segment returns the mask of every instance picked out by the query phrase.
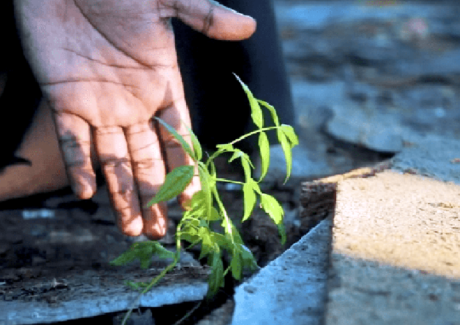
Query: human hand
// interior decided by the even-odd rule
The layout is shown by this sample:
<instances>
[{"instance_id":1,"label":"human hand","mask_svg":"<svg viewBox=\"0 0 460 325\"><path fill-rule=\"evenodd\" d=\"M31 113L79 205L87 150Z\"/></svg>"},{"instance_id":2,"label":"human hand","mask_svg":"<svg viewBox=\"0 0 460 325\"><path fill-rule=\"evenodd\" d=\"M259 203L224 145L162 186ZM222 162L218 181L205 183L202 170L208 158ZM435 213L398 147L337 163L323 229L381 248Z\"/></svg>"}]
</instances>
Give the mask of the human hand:
<instances>
[{"instance_id":1,"label":"human hand","mask_svg":"<svg viewBox=\"0 0 460 325\"><path fill-rule=\"evenodd\" d=\"M117 222L123 233L132 236L144 234L153 239L159 239L165 235L167 228L167 211L164 202L147 208L146 204L153 197L165 180L166 169L171 170L176 166L194 164L173 137L163 128L152 122L154 114L172 126L190 142L185 125L190 126L190 117L185 101L181 76L177 63L173 32L170 22L170 17L177 17L190 26L213 38L227 40L241 40L252 36L256 25L252 18L237 13L210 0L15 0L15 8L25 54L43 92L51 106L61 149L69 178L75 194L83 200L92 197L96 190L95 174L91 164L90 145L94 142L97 156L106 179L112 204L117 216ZM199 179L197 175L181 195L179 199L182 204L200 188Z\"/></svg>"}]
</instances>

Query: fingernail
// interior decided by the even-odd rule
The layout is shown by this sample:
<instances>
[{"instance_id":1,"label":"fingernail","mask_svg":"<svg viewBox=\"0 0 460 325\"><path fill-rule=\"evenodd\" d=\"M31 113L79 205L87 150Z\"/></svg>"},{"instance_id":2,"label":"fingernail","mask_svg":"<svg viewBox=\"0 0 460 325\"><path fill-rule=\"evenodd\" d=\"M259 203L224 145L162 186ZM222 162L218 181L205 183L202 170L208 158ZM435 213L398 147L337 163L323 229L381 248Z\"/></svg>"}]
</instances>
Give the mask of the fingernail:
<instances>
[{"instance_id":1,"label":"fingernail","mask_svg":"<svg viewBox=\"0 0 460 325\"><path fill-rule=\"evenodd\" d=\"M154 240L159 240L165 236L168 228L167 209L165 203L161 203L155 205L150 208L143 211L144 215L144 227L143 232L149 239Z\"/></svg>"}]
</instances>

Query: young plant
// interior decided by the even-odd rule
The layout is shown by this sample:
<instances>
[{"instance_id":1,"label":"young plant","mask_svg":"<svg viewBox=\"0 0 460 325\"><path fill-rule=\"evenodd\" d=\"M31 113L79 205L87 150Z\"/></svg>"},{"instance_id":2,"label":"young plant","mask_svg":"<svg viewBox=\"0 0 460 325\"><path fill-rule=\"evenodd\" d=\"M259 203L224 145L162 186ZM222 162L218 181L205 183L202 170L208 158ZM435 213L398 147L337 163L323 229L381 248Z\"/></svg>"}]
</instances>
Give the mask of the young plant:
<instances>
[{"instance_id":1,"label":"young plant","mask_svg":"<svg viewBox=\"0 0 460 325\"><path fill-rule=\"evenodd\" d=\"M243 269L256 270L258 266L251 252L244 244L238 231L229 217L217 190L216 182L224 182L241 184L244 196L244 210L242 222L250 218L258 198L260 199L260 206L278 227L282 243L286 240L283 222L284 211L278 201L272 196L261 191L259 184L264 178L268 171L270 156L269 143L266 131L275 130L285 155L287 168L286 182L290 176L292 165L292 148L298 144L298 138L291 126L280 124L274 107L263 101L255 98L247 86L235 75L248 97L251 109L251 117L257 129L229 143L217 145L217 150L204 161L202 147L193 132L188 128L192 142L192 147L170 126L160 119L156 118L180 143L185 151L195 161L195 166L180 166L170 172L155 197L149 202L148 206L172 199L181 193L191 181L197 167L202 189L194 194L192 198L187 202L184 214L176 229L176 253L169 251L156 241L139 242L132 245L130 249L111 262L112 265L124 265L138 259L144 269L149 268L153 254L161 258L174 258L173 262L149 283L139 282L127 282L130 287L142 291L133 305L137 303L139 298L160 281L179 261L182 242L189 242L188 248L201 244L200 259L206 258L211 271L208 281L208 298L212 297L224 284L224 277L229 271L236 280L241 280ZM231 153L230 162L239 160L243 168L245 178L244 182L220 178L216 174L214 159L220 155ZM253 165L248 155L233 145L252 135L257 135L261 159L261 175L259 181L252 178ZM264 120L261 106L270 112L275 126L264 127ZM222 258L224 250L229 254L230 264L225 270ZM213 231L211 224L220 224L222 232ZM126 316L123 323L129 318L132 308Z\"/></svg>"}]
</instances>

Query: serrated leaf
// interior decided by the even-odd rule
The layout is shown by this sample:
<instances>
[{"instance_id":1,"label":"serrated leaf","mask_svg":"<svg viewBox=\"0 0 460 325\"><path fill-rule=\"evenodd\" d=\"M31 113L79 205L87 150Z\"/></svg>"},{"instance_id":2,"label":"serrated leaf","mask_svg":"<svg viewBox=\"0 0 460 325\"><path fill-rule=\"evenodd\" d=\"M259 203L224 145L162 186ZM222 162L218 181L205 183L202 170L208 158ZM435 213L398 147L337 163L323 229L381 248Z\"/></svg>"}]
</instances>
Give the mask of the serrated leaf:
<instances>
[{"instance_id":1,"label":"serrated leaf","mask_svg":"<svg viewBox=\"0 0 460 325\"><path fill-rule=\"evenodd\" d=\"M187 129L191 137L192 144L195 155L196 160L200 161L202 158L202 148L200 143L198 139L192 130L184 123L184 125Z\"/></svg>"},{"instance_id":2,"label":"serrated leaf","mask_svg":"<svg viewBox=\"0 0 460 325\"><path fill-rule=\"evenodd\" d=\"M219 289L219 288L224 286L224 278L223 271L224 273L223 263L221 257L220 252L214 252L208 259L208 264L211 268L211 273L208 280L208 290L207 299L215 295Z\"/></svg>"},{"instance_id":3,"label":"serrated leaf","mask_svg":"<svg viewBox=\"0 0 460 325\"><path fill-rule=\"evenodd\" d=\"M160 188L156 196L152 200L148 202L147 207L149 207L160 202L169 200L177 196L184 191L186 187L191 181L193 177L194 173L194 167L189 165L185 166L181 166L177 167L172 171L166 175L166 178L164 184Z\"/></svg>"},{"instance_id":4,"label":"serrated leaf","mask_svg":"<svg viewBox=\"0 0 460 325\"><path fill-rule=\"evenodd\" d=\"M274 222L277 225L283 222L283 216L284 212L281 205L279 203L274 197L268 194L262 194L261 197L261 206L263 210L267 213Z\"/></svg>"},{"instance_id":5,"label":"serrated leaf","mask_svg":"<svg viewBox=\"0 0 460 325\"><path fill-rule=\"evenodd\" d=\"M271 105L264 101L260 100L258 100L259 104L260 104L269 110L271 114L273 121L275 125L275 126L279 126L279 121L275 108Z\"/></svg>"},{"instance_id":6,"label":"serrated leaf","mask_svg":"<svg viewBox=\"0 0 460 325\"><path fill-rule=\"evenodd\" d=\"M293 127L289 125L282 124L281 127L282 132L285 134L289 141L292 148L297 145L299 144L298 136L297 136Z\"/></svg>"},{"instance_id":7,"label":"serrated leaf","mask_svg":"<svg viewBox=\"0 0 460 325\"><path fill-rule=\"evenodd\" d=\"M261 175L259 181L260 182L266 175L268 171L270 159L270 152L269 141L267 136L266 133L262 132L259 135L259 145L261 160Z\"/></svg>"},{"instance_id":8,"label":"serrated leaf","mask_svg":"<svg viewBox=\"0 0 460 325\"><path fill-rule=\"evenodd\" d=\"M169 132L173 135L175 139L179 141L182 147L186 153L196 161L198 160L194 153L191 149L189 145L181 135L171 126L158 117L153 117L166 128L168 132Z\"/></svg>"},{"instance_id":9,"label":"serrated leaf","mask_svg":"<svg viewBox=\"0 0 460 325\"><path fill-rule=\"evenodd\" d=\"M250 104L251 110L251 116L254 123L258 128L262 128L264 123L263 122L263 115L259 103L247 86L236 74L234 74L237 79L241 85L247 96Z\"/></svg>"},{"instance_id":10,"label":"serrated leaf","mask_svg":"<svg viewBox=\"0 0 460 325\"><path fill-rule=\"evenodd\" d=\"M250 216L254 208L256 201L256 195L254 191L254 187L253 182L249 181L243 185L244 203L244 215L242 221L243 222L247 220Z\"/></svg>"},{"instance_id":11,"label":"serrated leaf","mask_svg":"<svg viewBox=\"0 0 460 325\"><path fill-rule=\"evenodd\" d=\"M286 162L286 177L284 183L285 184L289 178L291 173L292 167L292 155L291 146L288 139L287 139L285 134L280 130L278 128L277 133L278 139L280 143L284 153Z\"/></svg>"}]
</instances>

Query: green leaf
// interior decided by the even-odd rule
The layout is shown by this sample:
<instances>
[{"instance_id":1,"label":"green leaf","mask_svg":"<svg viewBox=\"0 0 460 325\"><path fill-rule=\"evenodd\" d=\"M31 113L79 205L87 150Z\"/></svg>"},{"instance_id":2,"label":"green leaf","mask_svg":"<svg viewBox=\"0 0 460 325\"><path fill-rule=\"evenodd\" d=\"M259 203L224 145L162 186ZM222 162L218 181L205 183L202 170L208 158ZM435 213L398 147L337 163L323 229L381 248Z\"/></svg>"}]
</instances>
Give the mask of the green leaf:
<instances>
[{"instance_id":1,"label":"green leaf","mask_svg":"<svg viewBox=\"0 0 460 325\"><path fill-rule=\"evenodd\" d=\"M282 221L281 223L277 225L278 231L281 238L281 244L283 245L285 244L287 239L284 224Z\"/></svg>"},{"instance_id":2,"label":"green leaf","mask_svg":"<svg viewBox=\"0 0 460 325\"><path fill-rule=\"evenodd\" d=\"M191 149L189 145L181 135L171 126L158 117L153 117L157 120L167 129L167 131L171 133L174 137L174 138L178 140L182 146L182 147L186 153L196 161L198 160L194 153Z\"/></svg>"},{"instance_id":3,"label":"green leaf","mask_svg":"<svg viewBox=\"0 0 460 325\"><path fill-rule=\"evenodd\" d=\"M229 162L233 162L235 159L243 157L244 153L244 152L238 149L234 149L233 152L234 150L233 154L228 161Z\"/></svg>"},{"instance_id":4,"label":"green leaf","mask_svg":"<svg viewBox=\"0 0 460 325\"><path fill-rule=\"evenodd\" d=\"M232 156L229 160L229 162L231 162L238 158L242 159L241 160L241 163L245 174L245 178L247 182L249 179L253 179L251 177L251 168L255 168L251 161L249 156L244 152L238 149L234 149L234 152Z\"/></svg>"},{"instance_id":5,"label":"green leaf","mask_svg":"<svg viewBox=\"0 0 460 325\"><path fill-rule=\"evenodd\" d=\"M236 74L234 74L237 79L241 85L247 96L250 104L251 110L251 116L254 123L258 128L262 128L264 123L263 122L263 115L259 103L247 86Z\"/></svg>"},{"instance_id":6,"label":"green leaf","mask_svg":"<svg viewBox=\"0 0 460 325\"><path fill-rule=\"evenodd\" d=\"M248 154L247 154L243 151L239 149L234 149L233 152L234 152L228 162L231 162L238 158L241 158L242 162L243 160L246 161L253 169L254 167Z\"/></svg>"},{"instance_id":7,"label":"green leaf","mask_svg":"<svg viewBox=\"0 0 460 325\"><path fill-rule=\"evenodd\" d=\"M232 240L228 238L229 237L223 235L216 232L211 232L211 235L212 241L220 247L226 249L224 250L231 251L233 246Z\"/></svg>"},{"instance_id":8,"label":"green leaf","mask_svg":"<svg viewBox=\"0 0 460 325\"><path fill-rule=\"evenodd\" d=\"M125 265L137 259L141 262L141 268L145 269L149 267L151 263L152 257L154 255L164 259L169 258L174 258L174 253L166 249L159 243L155 241L147 241L135 243L125 252L114 260L109 263L112 265L118 266L121 265Z\"/></svg>"},{"instance_id":9,"label":"green leaf","mask_svg":"<svg viewBox=\"0 0 460 325\"><path fill-rule=\"evenodd\" d=\"M243 244L243 241L241 235L240 236L238 229L233 225L235 224L231 223L232 235L232 237L235 243L239 244Z\"/></svg>"},{"instance_id":10,"label":"green leaf","mask_svg":"<svg viewBox=\"0 0 460 325\"><path fill-rule=\"evenodd\" d=\"M202 158L202 149L201 145L198 140L198 139L192 130L184 123L184 125L187 129L191 137L193 148L195 155L196 160L200 161Z\"/></svg>"},{"instance_id":11,"label":"green leaf","mask_svg":"<svg viewBox=\"0 0 460 325\"><path fill-rule=\"evenodd\" d=\"M262 194L261 197L261 206L262 208L270 217L277 225L283 222L283 216L284 212L281 205L279 203L273 196L266 194Z\"/></svg>"},{"instance_id":12,"label":"green leaf","mask_svg":"<svg viewBox=\"0 0 460 325\"><path fill-rule=\"evenodd\" d=\"M230 143L226 144L222 144L216 145L217 148L223 152L232 151L234 150L233 145Z\"/></svg>"},{"instance_id":13,"label":"green leaf","mask_svg":"<svg viewBox=\"0 0 460 325\"><path fill-rule=\"evenodd\" d=\"M207 220L210 221L216 221L221 219L221 217L218 211L215 207L211 207L211 214L207 216Z\"/></svg>"},{"instance_id":14,"label":"green leaf","mask_svg":"<svg viewBox=\"0 0 460 325\"><path fill-rule=\"evenodd\" d=\"M250 180L250 181L246 183L243 185L244 203L244 215L242 221L243 222L247 220L250 216L253 210L256 203L256 195L254 189L254 184L253 186L254 181Z\"/></svg>"},{"instance_id":15,"label":"green leaf","mask_svg":"<svg viewBox=\"0 0 460 325\"><path fill-rule=\"evenodd\" d=\"M286 164L286 177L284 183L285 184L289 178L291 173L292 167L292 155L291 146L288 139L287 139L285 134L279 129L278 128L277 133L278 139L282 147L285 156Z\"/></svg>"},{"instance_id":16,"label":"green leaf","mask_svg":"<svg viewBox=\"0 0 460 325\"><path fill-rule=\"evenodd\" d=\"M275 126L279 126L279 121L275 108L271 105L264 101L260 100L258 100L259 104L260 104L269 110L271 114L273 121L275 125Z\"/></svg>"},{"instance_id":17,"label":"green leaf","mask_svg":"<svg viewBox=\"0 0 460 325\"><path fill-rule=\"evenodd\" d=\"M152 244L149 242L140 242L138 243L134 243L130 248L130 249L125 252L117 258L111 261L110 264L116 266L125 265L137 259L139 259L141 263L141 268L148 268L150 262L153 254Z\"/></svg>"},{"instance_id":18,"label":"green leaf","mask_svg":"<svg viewBox=\"0 0 460 325\"><path fill-rule=\"evenodd\" d=\"M289 141L291 145L291 149L292 148L300 143L297 136L293 127L289 125L282 124L281 127L282 132L285 134Z\"/></svg>"},{"instance_id":19,"label":"green leaf","mask_svg":"<svg viewBox=\"0 0 460 325\"><path fill-rule=\"evenodd\" d=\"M125 281L125 285L126 285L135 290L140 291L144 288L148 286L149 283L147 282L139 282L129 281Z\"/></svg>"},{"instance_id":20,"label":"green leaf","mask_svg":"<svg viewBox=\"0 0 460 325\"><path fill-rule=\"evenodd\" d=\"M126 265L137 259L137 256L130 250L128 250L126 251L116 258L114 260L110 261L110 265L115 266L119 266Z\"/></svg>"},{"instance_id":21,"label":"green leaf","mask_svg":"<svg viewBox=\"0 0 460 325\"><path fill-rule=\"evenodd\" d=\"M237 279L235 280L239 280L241 279L242 269L242 259L240 255L240 252L236 249L234 249L232 253L232 256L230 265L233 278Z\"/></svg>"},{"instance_id":22,"label":"green leaf","mask_svg":"<svg viewBox=\"0 0 460 325\"><path fill-rule=\"evenodd\" d=\"M213 252L215 247L211 237L209 229L205 228L200 228L198 234L201 239L202 247L199 259L201 259Z\"/></svg>"},{"instance_id":23,"label":"green leaf","mask_svg":"<svg viewBox=\"0 0 460 325\"><path fill-rule=\"evenodd\" d=\"M216 294L220 287L224 287L224 278L223 271L224 273L223 263L221 257L220 252L215 252L208 257L208 264L211 268L211 273L208 280L208 291L207 298L210 298Z\"/></svg>"},{"instance_id":24,"label":"green leaf","mask_svg":"<svg viewBox=\"0 0 460 325\"><path fill-rule=\"evenodd\" d=\"M255 259L252 253L245 245L241 244L240 246L241 248L240 250L242 263L244 268L247 268L253 271L257 270L259 268Z\"/></svg>"},{"instance_id":25,"label":"green leaf","mask_svg":"<svg viewBox=\"0 0 460 325\"><path fill-rule=\"evenodd\" d=\"M211 177L211 178L215 179L217 175L217 173L215 165L213 162L210 162L210 169L209 174Z\"/></svg>"},{"instance_id":26,"label":"green leaf","mask_svg":"<svg viewBox=\"0 0 460 325\"><path fill-rule=\"evenodd\" d=\"M194 173L194 167L188 165L186 166L181 166L177 167L172 171L166 175L165 183L161 186L156 196L152 200L148 202L147 207L149 207L160 202L169 200L175 197L184 191L186 187L191 181L193 177Z\"/></svg>"},{"instance_id":27,"label":"green leaf","mask_svg":"<svg viewBox=\"0 0 460 325\"><path fill-rule=\"evenodd\" d=\"M152 241L153 244L152 245L153 254L158 257L164 259L170 258L174 258L175 256L176 255L172 252L163 247L160 243L156 241Z\"/></svg>"},{"instance_id":28,"label":"green leaf","mask_svg":"<svg viewBox=\"0 0 460 325\"><path fill-rule=\"evenodd\" d=\"M199 175L202 189L201 190L203 193L204 199L205 213L207 216L211 216L212 214L213 197L212 196L211 187L215 185L215 175L214 177L210 175L205 165L201 162L199 162L198 165ZM215 167L213 163L210 165Z\"/></svg>"},{"instance_id":29,"label":"green leaf","mask_svg":"<svg viewBox=\"0 0 460 325\"><path fill-rule=\"evenodd\" d=\"M193 247L194 246L199 242L200 242L201 238L197 235L197 231L194 229L186 229L185 231L181 232L180 236L181 240L184 240L190 243L191 244L189 248Z\"/></svg>"},{"instance_id":30,"label":"green leaf","mask_svg":"<svg viewBox=\"0 0 460 325\"><path fill-rule=\"evenodd\" d=\"M260 182L266 175L267 174L270 160L270 154L269 141L267 136L266 133L262 132L259 135L259 144L261 160L261 175L259 181Z\"/></svg>"},{"instance_id":31,"label":"green leaf","mask_svg":"<svg viewBox=\"0 0 460 325\"><path fill-rule=\"evenodd\" d=\"M201 190L194 193L190 201L187 202L187 207L190 211L190 215L198 216L202 216L206 214L206 193L202 190Z\"/></svg>"}]
</instances>

